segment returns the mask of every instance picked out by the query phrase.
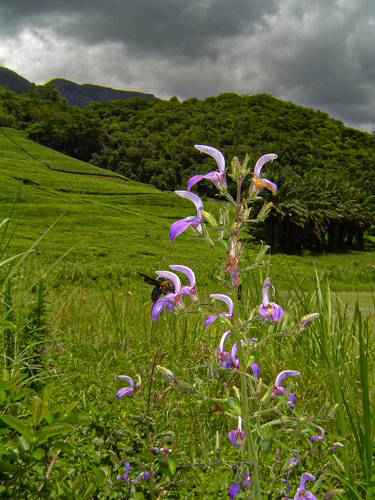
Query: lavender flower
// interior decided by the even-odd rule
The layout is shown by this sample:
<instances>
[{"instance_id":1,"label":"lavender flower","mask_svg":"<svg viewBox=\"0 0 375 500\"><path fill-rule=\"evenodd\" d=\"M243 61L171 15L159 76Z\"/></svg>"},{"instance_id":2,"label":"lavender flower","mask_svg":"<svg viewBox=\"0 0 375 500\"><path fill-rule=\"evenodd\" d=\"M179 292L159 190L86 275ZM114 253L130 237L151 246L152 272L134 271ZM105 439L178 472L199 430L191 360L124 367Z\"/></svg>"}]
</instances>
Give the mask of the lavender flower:
<instances>
[{"instance_id":1,"label":"lavender flower","mask_svg":"<svg viewBox=\"0 0 375 500\"><path fill-rule=\"evenodd\" d=\"M238 447L241 445L243 438L245 434L245 431L242 431L242 420L240 416L238 418L238 426L237 430L233 430L229 432L228 433L229 440L230 440L233 445L233 446Z\"/></svg>"},{"instance_id":2,"label":"lavender flower","mask_svg":"<svg viewBox=\"0 0 375 500\"><path fill-rule=\"evenodd\" d=\"M272 396L280 395L285 393L286 389L280 386L281 382L285 377L290 376L296 376L300 374L300 372L288 370L282 372L280 372L276 378L274 389ZM291 392L288 397L289 405L290 409L293 409L295 404L295 398L294 396Z\"/></svg>"},{"instance_id":3,"label":"lavender flower","mask_svg":"<svg viewBox=\"0 0 375 500\"><path fill-rule=\"evenodd\" d=\"M125 472L123 475L117 476L117 480L122 480L128 483L130 482L133 484L138 482L139 480L144 479L149 479L149 473L148 471L140 474L134 479L130 481L129 478L129 474L130 464L124 460L122 460L123 463L125 468ZM152 472L152 475L154 475L154 472Z\"/></svg>"},{"instance_id":4,"label":"lavender flower","mask_svg":"<svg viewBox=\"0 0 375 500\"><path fill-rule=\"evenodd\" d=\"M119 375L118 378L125 380L129 383L129 387L122 388L116 393L116 397L119 398L126 394L127 394L132 397L133 397L133 386L134 384L132 378L127 376Z\"/></svg>"},{"instance_id":5,"label":"lavender flower","mask_svg":"<svg viewBox=\"0 0 375 500\"><path fill-rule=\"evenodd\" d=\"M170 241L173 241L175 237L182 233L184 231L191 225L197 229L202 234L202 222L203 216L201 212L203 208L203 203L199 196L195 194L188 191L175 191L176 194L191 201L195 204L197 211L197 216L189 216L183 219L174 222L170 228Z\"/></svg>"},{"instance_id":6,"label":"lavender flower","mask_svg":"<svg viewBox=\"0 0 375 500\"><path fill-rule=\"evenodd\" d=\"M181 283L179 278L176 274L169 271L156 271L155 273L159 276L161 276L171 280L173 282L175 293L169 293L155 301L152 306L151 311L151 315L152 321L156 321L161 311L168 305L168 312L173 312L174 306L182 307L181 298Z\"/></svg>"},{"instance_id":7,"label":"lavender flower","mask_svg":"<svg viewBox=\"0 0 375 500\"><path fill-rule=\"evenodd\" d=\"M296 328L296 332L298 332L305 328L307 324L308 323L313 320L319 317L321 315L318 313L313 313L305 315L302 319L301 319Z\"/></svg>"},{"instance_id":8,"label":"lavender flower","mask_svg":"<svg viewBox=\"0 0 375 500\"><path fill-rule=\"evenodd\" d=\"M272 154L266 154L259 158L255 166L253 177L253 182L254 190L261 189L259 188L265 187L271 191L274 195L277 191L277 185L265 178L261 178L260 175L262 167L266 162L271 161L277 158L276 154L270 153Z\"/></svg>"},{"instance_id":9,"label":"lavender flower","mask_svg":"<svg viewBox=\"0 0 375 500\"><path fill-rule=\"evenodd\" d=\"M229 489L229 496L231 500L233 500L237 494L241 491L240 485L234 482Z\"/></svg>"},{"instance_id":10,"label":"lavender flower","mask_svg":"<svg viewBox=\"0 0 375 500\"><path fill-rule=\"evenodd\" d=\"M303 473L301 477L299 486L295 495L294 500L317 500L317 498L309 491L305 490L305 485L306 481L315 481L315 477L308 473Z\"/></svg>"},{"instance_id":11,"label":"lavender flower","mask_svg":"<svg viewBox=\"0 0 375 500\"><path fill-rule=\"evenodd\" d=\"M325 433L323 429L321 427L317 426L316 425L316 429L320 431L320 435L314 435L310 437L310 441L316 439L320 441L322 441L324 438Z\"/></svg>"},{"instance_id":12,"label":"lavender flower","mask_svg":"<svg viewBox=\"0 0 375 500\"><path fill-rule=\"evenodd\" d=\"M195 145L195 148L210 155L217 161L218 167L218 171L212 171L207 174L203 175L196 175L190 178L187 184L187 190L190 191L191 187L203 179L209 180L216 185L225 189L227 187L225 175L225 161L224 157L220 151L212 147L204 145Z\"/></svg>"},{"instance_id":13,"label":"lavender flower","mask_svg":"<svg viewBox=\"0 0 375 500\"><path fill-rule=\"evenodd\" d=\"M229 312L225 312L221 313L218 315L209 315L205 318L204 327L208 326L212 323L220 316L232 319L234 307L232 299L228 296L223 294L211 294L210 297L216 299L218 299L225 302L228 306Z\"/></svg>"},{"instance_id":14,"label":"lavender flower","mask_svg":"<svg viewBox=\"0 0 375 500\"><path fill-rule=\"evenodd\" d=\"M296 466L299 462L299 451L297 450L292 450L296 455L296 457L292 457L289 461L287 466L288 468Z\"/></svg>"},{"instance_id":15,"label":"lavender flower","mask_svg":"<svg viewBox=\"0 0 375 500\"><path fill-rule=\"evenodd\" d=\"M199 300L197 299L196 288L196 278L194 273L189 267L180 265L170 265L169 267L174 270L177 271L184 273L188 278L190 282L190 286L183 286L181 290L181 294L183 294L187 295L193 300Z\"/></svg>"},{"instance_id":16,"label":"lavender flower","mask_svg":"<svg viewBox=\"0 0 375 500\"><path fill-rule=\"evenodd\" d=\"M238 348L237 345L237 341L233 346L231 350L230 358L232 367L237 368L239 367L239 360L237 357ZM253 378L257 378L259 374L259 368L257 364L253 362L250 366L253 372ZM241 345L244 346L246 345L244 341L242 339L241 341ZM257 341L257 339L246 339L249 341Z\"/></svg>"},{"instance_id":17,"label":"lavender flower","mask_svg":"<svg viewBox=\"0 0 375 500\"><path fill-rule=\"evenodd\" d=\"M219 344L219 349L215 351L216 356L218 363L218 365L222 367L223 368L228 369L232 367L232 361L230 353L225 351L224 348L225 341L228 336L231 332L231 330L227 331L223 334Z\"/></svg>"},{"instance_id":18,"label":"lavender flower","mask_svg":"<svg viewBox=\"0 0 375 500\"><path fill-rule=\"evenodd\" d=\"M269 294L268 289L273 286L271 280L269 277L263 282L263 287L262 302L258 309L259 313L263 316L267 318L277 322L281 320L284 315L284 310L278 304L269 301Z\"/></svg>"},{"instance_id":19,"label":"lavender flower","mask_svg":"<svg viewBox=\"0 0 375 500\"><path fill-rule=\"evenodd\" d=\"M286 486L283 492L282 492L279 490L277 490L278 495L279 494L281 494L285 493L285 494L289 493L289 492L291 488L290 482L289 481L284 479L280 479L282 482L286 484Z\"/></svg>"},{"instance_id":20,"label":"lavender flower","mask_svg":"<svg viewBox=\"0 0 375 500\"><path fill-rule=\"evenodd\" d=\"M239 484L235 482L231 485L231 486L229 490L229 497L233 500L237 494L241 491L241 488ZM247 468L245 476L242 482L243 485L245 486L249 486L250 484L250 474L248 469Z\"/></svg>"}]
</instances>

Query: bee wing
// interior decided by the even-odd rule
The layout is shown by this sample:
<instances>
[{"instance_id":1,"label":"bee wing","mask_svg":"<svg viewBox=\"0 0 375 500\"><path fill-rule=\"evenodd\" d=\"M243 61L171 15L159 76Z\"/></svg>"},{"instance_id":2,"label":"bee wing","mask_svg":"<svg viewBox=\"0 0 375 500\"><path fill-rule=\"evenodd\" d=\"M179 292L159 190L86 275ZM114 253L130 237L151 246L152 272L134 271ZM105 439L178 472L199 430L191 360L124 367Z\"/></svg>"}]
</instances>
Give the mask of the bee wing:
<instances>
[{"instance_id":1,"label":"bee wing","mask_svg":"<svg viewBox=\"0 0 375 500\"><path fill-rule=\"evenodd\" d=\"M160 282L155 279L148 276L144 274L140 273L138 273L140 276L144 278L144 282L148 283L149 284L155 286L160 286Z\"/></svg>"}]
</instances>

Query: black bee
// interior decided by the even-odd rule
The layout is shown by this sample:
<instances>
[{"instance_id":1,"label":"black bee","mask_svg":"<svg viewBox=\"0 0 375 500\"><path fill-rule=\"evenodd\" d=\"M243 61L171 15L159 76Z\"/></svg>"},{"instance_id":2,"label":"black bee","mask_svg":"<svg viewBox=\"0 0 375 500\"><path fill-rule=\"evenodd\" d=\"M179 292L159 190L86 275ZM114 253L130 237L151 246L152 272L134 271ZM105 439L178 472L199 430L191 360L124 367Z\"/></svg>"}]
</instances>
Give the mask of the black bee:
<instances>
[{"instance_id":1,"label":"black bee","mask_svg":"<svg viewBox=\"0 0 375 500\"><path fill-rule=\"evenodd\" d=\"M157 280L141 273L137 273L142 277L143 277L145 282L149 284L155 286L151 294L151 298L153 302L158 300L162 294L175 293L174 285L171 281L163 277L159 277Z\"/></svg>"}]
</instances>

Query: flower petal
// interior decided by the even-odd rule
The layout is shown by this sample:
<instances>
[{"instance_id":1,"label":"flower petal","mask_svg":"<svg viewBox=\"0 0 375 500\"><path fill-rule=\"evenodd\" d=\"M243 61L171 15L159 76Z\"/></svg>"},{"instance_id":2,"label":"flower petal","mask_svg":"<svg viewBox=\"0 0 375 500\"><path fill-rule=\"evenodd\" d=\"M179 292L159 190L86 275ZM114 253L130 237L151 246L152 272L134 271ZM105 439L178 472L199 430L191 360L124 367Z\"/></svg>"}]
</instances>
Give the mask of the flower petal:
<instances>
[{"instance_id":1,"label":"flower petal","mask_svg":"<svg viewBox=\"0 0 375 500\"><path fill-rule=\"evenodd\" d=\"M195 148L202 152L203 152L213 157L217 161L219 172L222 173L225 171L225 159L222 153L218 150L210 146L204 145L195 145Z\"/></svg>"},{"instance_id":2,"label":"flower petal","mask_svg":"<svg viewBox=\"0 0 375 500\"><path fill-rule=\"evenodd\" d=\"M174 285L175 293L175 295L180 295L181 293L181 283L180 279L176 274L169 271L155 271L155 274L160 277L166 278L172 281Z\"/></svg>"},{"instance_id":3,"label":"flower petal","mask_svg":"<svg viewBox=\"0 0 375 500\"><path fill-rule=\"evenodd\" d=\"M194 225L194 227L196 227L200 233L202 233L201 222L202 218L200 218L197 216L189 216L187 217L179 220L173 223L170 228L170 233L169 240L172 242L175 238L177 236L186 230L190 225Z\"/></svg>"},{"instance_id":4,"label":"flower petal","mask_svg":"<svg viewBox=\"0 0 375 500\"><path fill-rule=\"evenodd\" d=\"M218 317L217 315L207 315L204 322L204 327L206 327L213 323Z\"/></svg>"},{"instance_id":5,"label":"flower petal","mask_svg":"<svg viewBox=\"0 0 375 500\"><path fill-rule=\"evenodd\" d=\"M151 310L151 315L152 321L156 321L161 311L167 306L168 306L169 313L170 312L172 312L175 304L174 298L174 294L168 294L164 296L163 296L153 303Z\"/></svg>"},{"instance_id":6,"label":"flower petal","mask_svg":"<svg viewBox=\"0 0 375 500\"><path fill-rule=\"evenodd\" d=\"M316 439L320 441L322 441L324 438L325 432L321 427L317 426L316 425L316 429L320 431L320 435L314 435L310 437L310 441Z\"/></svg>"},{"instance_id":7,"label":"flower petal","mask_svg":"<svg viewBox=\"0 0 375 500\"><path fill-rule=\"evenodd\" d=\"M216 299L223 301L227 304L229 312L229 316L232 317L233 315L234 306L233 303L232 299L228 296L223 294L211 294L210 297Z\"/></svg>"},{"instance_id":8,"label":"flower petal","mask_svg":"<svg viewBox=\"0 0 375 500\"><path fill-rule=\"evenodd\" d=\"M231 500L233 500L237 494L241 491L240 485L236 484L238 483L233 483L229 489L229 496Z\"/></svg>"},{"instance_id":9,"label":"flower petal","mask_svg":"<svg viewBox=\"0 0 375 500\"><path fill-rule=\"evenodd\" d=\"M271 161L271 162L279 156L277 154L269 153L270 154L266 154L260 157L256 163L254 170L254 176L256 176L260 177L262 167L266 162Z\"/></svg>"},{"instance_id":10,"label":"flower petal","mask_svg":"<svg viewBox=\"0 0 375 500\"><path fill-rule=\"evenodd\" d=\"M189 191L178 190L174 192L181 197L186 198L193 202L195 205L198 212L200 212L204 207L203 208L203 203L200 197L194 193L193 193Z\"/></svg>"},{"instance_id":11,"label":"flower petal","mask_svg":"<svg viewBox=\"0 0 375 500\"><path fill-rule=\"evenodd\" d=\"M191 187L202 180L202 179L206 179L211 181L215 184L218 184L221 180L219 172L216 171L212 171L207 174L203 175L197 175L193 176L188 180L187 185L187 190L190 191Z\"/></svg>"}]
</instances>

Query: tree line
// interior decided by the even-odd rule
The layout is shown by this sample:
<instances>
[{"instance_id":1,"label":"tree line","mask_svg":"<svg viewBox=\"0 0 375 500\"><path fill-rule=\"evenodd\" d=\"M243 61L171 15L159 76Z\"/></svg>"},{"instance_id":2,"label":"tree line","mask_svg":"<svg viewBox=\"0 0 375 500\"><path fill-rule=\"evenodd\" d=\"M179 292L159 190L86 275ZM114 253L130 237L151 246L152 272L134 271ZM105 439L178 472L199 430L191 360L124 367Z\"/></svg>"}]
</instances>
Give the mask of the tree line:
<instances>
[{"instance_id":1,"label":"tree line","mask_svg":"<svg viewBox=\"0 0 375 500\"><path fill-rule=\"evenodd\" d=\"M180 102L175 96L167 101L136 98L103 102L92 102L89 107L70 106L53 85L32 85L26 94L16 94L0 87L0 125L24 130L27 137L39 143L74 157L121 174L132 180L153 184L163 190L184 189L188 178L197 173L209 172L215 166L212 159L202 155L194 148L194 144L208 144L222 151L228 162L236 155L242 161L247 153L253 166L260 155L271 152L278 154L278 159L264 168L267 177L279 183L279 190L273 201L275 205L262 229L256 235L287 253L308 249L314 251L342 251L354 245L362 249L364 232L373 225L374 202L375 140L374 135L344 126L341 121L330 118L327 113L307 108L263 94L241 96L236 94L227 93L201 100L193 98ZM213 186L208 182L201 182L195 187L200 196L214 196Z\"/></svg>"}]
</instances>

